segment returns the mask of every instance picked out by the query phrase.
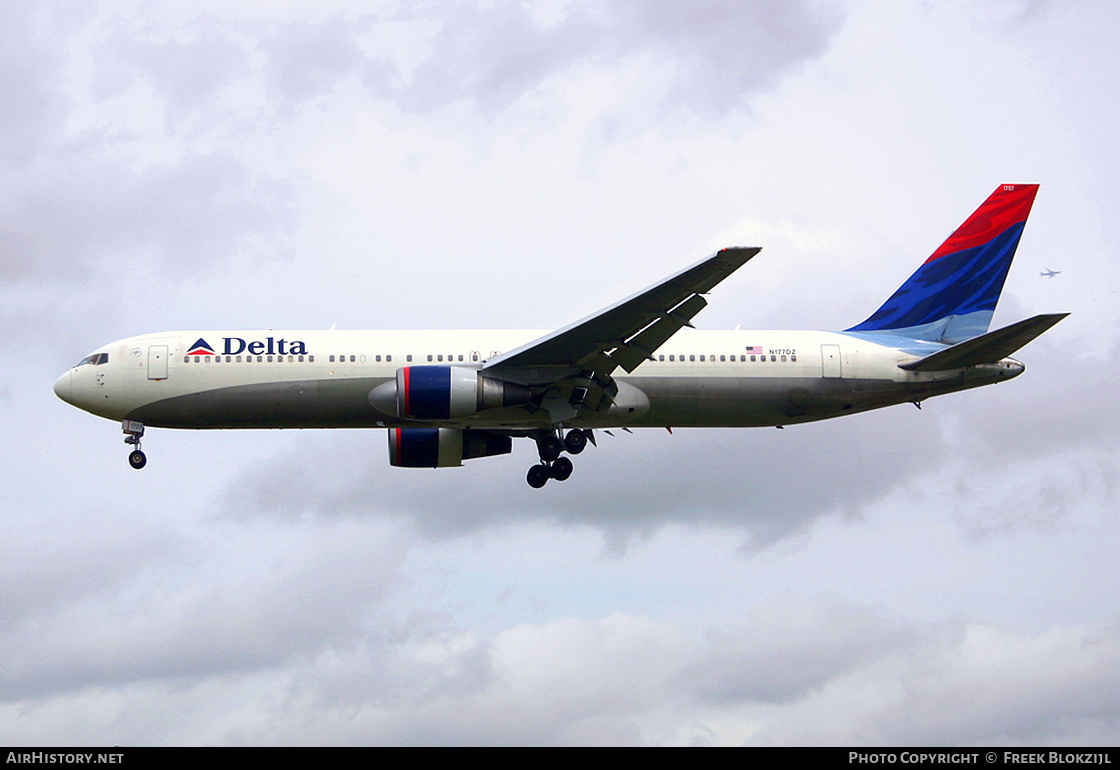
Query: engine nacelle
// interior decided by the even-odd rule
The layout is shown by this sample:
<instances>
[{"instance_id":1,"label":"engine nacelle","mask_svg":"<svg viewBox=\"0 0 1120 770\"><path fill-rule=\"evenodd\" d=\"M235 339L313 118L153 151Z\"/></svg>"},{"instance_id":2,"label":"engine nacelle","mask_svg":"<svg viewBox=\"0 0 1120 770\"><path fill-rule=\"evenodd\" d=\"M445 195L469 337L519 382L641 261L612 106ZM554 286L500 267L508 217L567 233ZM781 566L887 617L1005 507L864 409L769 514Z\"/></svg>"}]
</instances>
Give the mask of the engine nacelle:
<instances>
[{"instance_id":1,"label":"engine nacelle","mask_svg":"<svg viewBox=\"0 0 1120 770\"><path fill-rule=\"evenodd\" d=\"M394 407L397 416L406 419L429 420L445 420L477 413L489 409L521 405L530 402L531 390L524 386L483 376L478 370L464 367L446 366L411 366L398 369L395 382L387 382L373 389L369 395L370 403L381 412L391 414Z\"/></svg>"},{"instance_id":2,"label":"engine nacelle","mask_svg":"<svg viewBox=\"0 0 1120 770\"><path fill-rule=\"evenodd\" d=\"M464 430L448 428L396 428L388 431L390 465L397 467L450 467L461 466L463 460L510 453L512 448L512 440L509 435L493 431L468 429Z\"/></svg>"}]
</instances>

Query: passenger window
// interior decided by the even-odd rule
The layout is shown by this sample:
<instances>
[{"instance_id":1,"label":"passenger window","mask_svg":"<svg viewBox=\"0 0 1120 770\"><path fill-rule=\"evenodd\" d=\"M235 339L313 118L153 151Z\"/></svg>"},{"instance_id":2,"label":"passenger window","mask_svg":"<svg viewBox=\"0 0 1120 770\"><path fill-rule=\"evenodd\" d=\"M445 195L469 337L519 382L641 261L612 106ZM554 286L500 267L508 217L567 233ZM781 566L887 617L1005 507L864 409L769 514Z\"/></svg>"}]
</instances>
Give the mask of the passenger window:
<instances>
[{"instance_id":1,"label":"passenger window","mask_svg":"<svg viewBox=\"0 0 1120 770\"><path fill-rule=\"evenodd\" d=\"M387 362L391 362L392 360L392 356L390 355L386 355L386 360Z\"/></svg>"},{"instance_id":2,"label":"passenger window","mask_svg":"<svg viewBox=\"0 0 1120 770\"><path fill-rule=\"evenodd\" d=\"M335 357L334 355L330 355L329 358L329 362L333 362L335 361Z\"/></svg>"},{"instance_id":3,"label":"passenger window","mask_svg":"<svg viewBox=\"0 0 1120 770\"><path fill-rule=\"evenodd\" d=\"M351 363L356 361L355 355L350 355L349 359Z\"/></svg>"}]
</instances>

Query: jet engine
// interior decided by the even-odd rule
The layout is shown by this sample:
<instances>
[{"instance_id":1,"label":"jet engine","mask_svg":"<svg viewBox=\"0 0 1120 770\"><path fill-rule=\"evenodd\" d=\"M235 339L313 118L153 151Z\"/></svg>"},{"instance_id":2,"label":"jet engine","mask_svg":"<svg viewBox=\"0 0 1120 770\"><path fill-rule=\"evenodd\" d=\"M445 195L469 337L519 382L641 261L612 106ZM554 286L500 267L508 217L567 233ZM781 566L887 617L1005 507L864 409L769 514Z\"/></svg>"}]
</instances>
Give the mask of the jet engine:
<instances>
[{"instance_id":1,"label":"jet engine","mask_svg":"<svg viewBox=\"0 0 1120 770\"><path fill-rule=\"evenodd\" d=\"M373 389L369 395L369 402L382 413L395 414L400 418L422 420L445 420L477 413L485 410L527 404L532 394L528 387L483 376L478 370L464 367L432 366L411 366L398 369L395 381L386 382Z\"/></svg>"},{"instance_id":2,"label":"jet engine","mask_svg":"<svg viewBox=\"0 0 1120 770\"><path fill-rule=\"evenodd\" d=\"M397 467L426 467L431 468L461 466L463 460L510 453L512 448L512 440L510 435L495 431L468 429L464 430L448 428L395 428L388 431L390 465Z\"/></svg>"}]
</instances>

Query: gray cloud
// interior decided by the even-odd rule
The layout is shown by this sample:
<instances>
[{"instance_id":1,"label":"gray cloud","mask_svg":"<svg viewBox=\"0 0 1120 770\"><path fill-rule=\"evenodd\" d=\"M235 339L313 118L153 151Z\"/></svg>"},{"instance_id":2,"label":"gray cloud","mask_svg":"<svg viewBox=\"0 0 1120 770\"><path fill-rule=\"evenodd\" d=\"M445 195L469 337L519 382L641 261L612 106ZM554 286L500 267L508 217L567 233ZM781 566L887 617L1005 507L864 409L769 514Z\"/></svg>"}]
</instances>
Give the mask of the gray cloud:
<instances>
[{"instance_id":1,"label":"gray cloud","mask_svg":"<svg viewBox=\"0 0 1120 770\"><path fill-rule=\"evenodd\" d=\"M762 609L755 616L707 633L707 654L681 672L682 682L694 689L699 699L722 704L746 702L789 703L803 700L811 691L868 663L905 649L918 638L916 632L893 619L885 618L867 608L842 603L808 602L785 598Z\"/></svg>"},{"instance_id":2,"label":"gray cloud","mask_svg":"<svg viewBox=\"0 0 1120 770\"><path fill-rule=\"evenodd\" d=\"M4 106L0 119L0 157L12 168L21 168L39 153L54 143L61 134L62 122L72 104L61 86L67 59L65 49L60 43L73 28L91 16L94 9L79 3L69 3L64 6L9 4L0 9L0 101Z\"/></svg>"},{"instance_id":3,"label":"gray cloud","mask_svg":"<svg viewBox=\"0 0 1120 770\"><path fill-rule=\"evenodd\" d=\"M177 163L136 170L128 163L72 146L60 151L57 163L44 170L48 180L37 183L30 182L0 206L0 246L5 256L0 265L0 281L72 282L88 279L101 260L109 258L146 270L156 268L173 274L187 267L206 267L219 260L237 258L248 245L267 235L273 241L292 226L289 185L251 173L242 161L228 154L188 154Z\"/></svg>"},{"instance_id":4,"label":"gray cloud","mask_svg":"<svg viewBox=\"0 0 1120 770\"><path fill-rule=\"evenodd\" d=\"M356 76L375 97L391 100L414 113L429 113L459 101L468 100L483 117L492 118L553 77L580 67L612 67L628 59L643 60L662 74L663 106L667 109L685 108L712 118L745 108L750 97L773 88L782 77L823 54L844 20L842 9L805 1L785 3L742 3L712 0L685 5L667 0L644 2L630 0L604 5L572 2L556 18L542 19L539 10L525 4L408 4L396 13L383 16L336 17L320 23L296 23L279 26L260 43L268 58L266 78L281 110L287 113L296 102L322 95L344 78ZM372 43L372 50L358 42L377 24L395 24L402 39L428 50L424 57L401 54L402 44Z\"/></svg>"},{"instance_id":5,"label":"gray cloud","mask_svg":"<svg viewBox=\"0 0 1120 770\"><path fill-rule=\"evenodd\" d=\"M8 699L37 698L55 693L139 682L247 673L276 667L301 655L314 653L354 635L383 596L400 554L393 540L371 544L349 536L346 527L287 545L285 559L266 575L234 565L262 565L260 550L274 554L274 544L215 544L198 541L174 554L168 542L136 543L142 554L103 549L75 563L63 574L40 574L20 584L24 614L7 622L0 643L5 664L0 671L0 686ZM166 572L163 581L151 585L149 575L156 562L170 559L180 569L210 576L204 580L174 581ZM54 599L34 607L34 620L27 620L28 601L41 602L45 592ZM122 594L133 598L127 604L116 601ZM106 555L125 558L122 563L110 562ZM108 576L109 584L88 582ZM71 583L60 591L58 582Z\"/></svg>"},{"instance_id":6,"label":"gray cloud","mask_svg":"<svg viewBox=\"0 0 1120 770\"><path fill-rule=\"evenodd\" d=\"M279 26L261 41L260 46L268 61L264 74L273 103L282 114L291 112L296 104L324 95L341 80L352 75L358 75L364 81L377 86L379 74L387 76L393 70L387 59L376 57L367 58L357 43L356 36L367 31L375 19L364 17L354 20L336 17L321 23L293 23Z\"/></svg>"},{"instance_id":7,"label":"gray cloud","mask_svg":"<svg viewBox=\"0 0 1120 770\"><path fill-rule=\"evenodd\" d=\"M603 6L579 3L570 4L561 20L541 24L525 5L499 4L486 8L463 5L450 18L441 13L441 30L431 39L432 56L416 69L402 98L407 106L424 111L461 99L472 99L483 114L492 115L504 109L552 75L583 64L616 63L629 57L645 57L668 70L664 105L674 108L682 106L715 118L745 106L748 97L773 87L782 76L824 52L831 37L837 32L844 14L836 9L811 3L742 3L712 0L684 5L668 0L646 2L630 1Z\"/></svg>"},{"instance_id":8,"label":"gray cloud","mask_svg":"<svg viewBox=\"0 0 1120 770\"><path fill-rule=\"evenodd\" d=\"M208 119L204 125L184 125L187 119L209 118L221 93L252 74L248 56L252 49L238 39L239 26L224 25L205 19L196 21L186 29L175 29L173 37L164 39L150 26L138 29L122 19L116 19L110 31L90 49L94 64L90 84L90 97L99 102L118 97L132 87L146 83L165 110L165 118L179 135L214 128Z\"/></svg>"},{"instance_id":9,"label":"gray cloud","mask_svg":"<svg viewBox=\"0 0 1120 770\"><path fill-rule=\"evenodd\" d=\"M220 29L202 24L186 42L148 38L119 22L110 26L105 40L87 46L92 68L88 73L66 54L78 46L78 34L91 24L88 14L78 14L64 24L47 12L18 11L11 8L3 34L11 38L0 60L0 89L8 88L6 123L0 127L10 164L0 215L0 282L71 284L91 280L106 263L174 274L186 265L206 267L218 260L235 258L251 244L282 242L292 223L290 184L251 168L239 150L227 143L196 149L181 140L188 121L210 127L220 106L215 96L249 71L242 47ZM110 127L90 127L66 132L67 118L110 104L119 111ZM141 81L151 84L153 100L111 101ZM162 125L163 136L139 136L131 125ZM67 66L78 73L71 83L63 79ZM83 91L84 75L89 75L88 93Z\"/></svg>"}]
</instances>

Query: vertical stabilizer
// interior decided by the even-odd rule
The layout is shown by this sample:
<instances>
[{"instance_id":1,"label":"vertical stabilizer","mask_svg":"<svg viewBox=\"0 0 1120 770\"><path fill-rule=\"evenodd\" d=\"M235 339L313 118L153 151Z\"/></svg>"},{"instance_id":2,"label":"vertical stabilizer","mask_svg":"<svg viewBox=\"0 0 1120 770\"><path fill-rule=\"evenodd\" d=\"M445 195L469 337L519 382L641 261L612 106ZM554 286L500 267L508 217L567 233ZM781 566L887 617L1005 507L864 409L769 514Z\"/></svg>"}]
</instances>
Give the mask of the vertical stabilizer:
<instances>
[{"instance_id":1,"label":"vertical stabilizer","mask_svg":"<svg viewBox=\"0 0 1120 770\"><path fill-rule=\"evenodd\" d=\"M867 332L884 331L917 339L954 343L986 333L1038 189L1038 185L1005 184L996 189L987 199L871 317L847 331Z\"/></svg>"}]
</instances>

